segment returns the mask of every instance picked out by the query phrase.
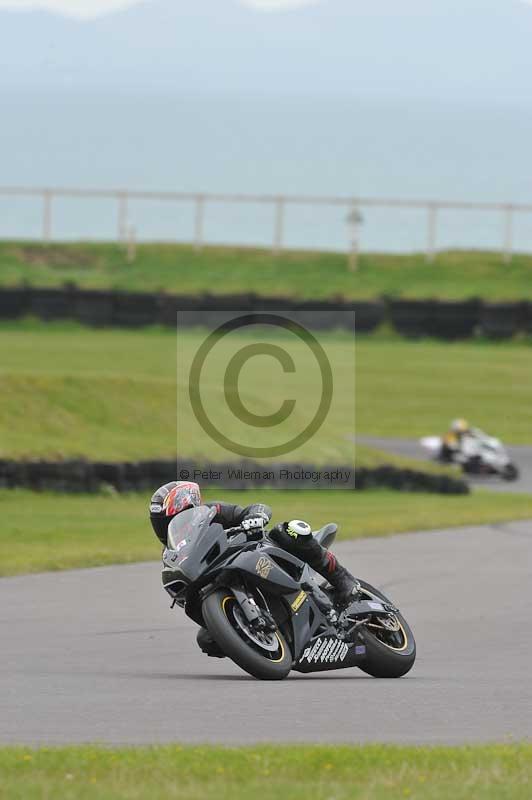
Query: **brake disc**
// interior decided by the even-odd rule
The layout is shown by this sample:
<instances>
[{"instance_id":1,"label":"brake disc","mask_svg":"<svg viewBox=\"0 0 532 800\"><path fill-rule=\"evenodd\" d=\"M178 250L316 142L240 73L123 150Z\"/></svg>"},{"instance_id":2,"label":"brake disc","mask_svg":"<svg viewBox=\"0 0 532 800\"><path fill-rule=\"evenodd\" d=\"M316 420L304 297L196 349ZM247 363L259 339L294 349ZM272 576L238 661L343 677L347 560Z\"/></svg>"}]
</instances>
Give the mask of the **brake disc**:
<instances>
[{"instance_id":1,"label":"brake disc","mask_svg":"<svg viewBox=\"0 0 532 800\"><path fill-rule=\"evenodd\" d=\"M391 632L400 632L401 628L399 621L394 615L390 615L386 617L377 617L378 621L383 627Z\"/></svg>"},{"instance_id":2,"label":"brake disc","mask_svg":"<svg viewBox=\"0 0 532 800\"><path fill-rule=\"evenodd\" d=\"M237 606L233 610L233 615L236 622L240 629L245 633L248 638L261 648L270 652L274 652L278 650L279 646L279 641L274 633L267 632L253 629L246 620L241 610Z\"/></svg>"}]
</instances>

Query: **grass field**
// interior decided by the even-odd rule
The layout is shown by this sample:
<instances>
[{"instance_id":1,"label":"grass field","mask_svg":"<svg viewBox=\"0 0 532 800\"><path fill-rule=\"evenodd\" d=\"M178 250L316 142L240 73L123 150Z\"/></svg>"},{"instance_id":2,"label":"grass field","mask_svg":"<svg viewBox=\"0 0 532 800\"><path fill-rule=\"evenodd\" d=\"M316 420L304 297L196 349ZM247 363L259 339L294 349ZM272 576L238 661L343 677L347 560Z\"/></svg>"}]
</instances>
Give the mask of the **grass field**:
<instances>
[{"instance_id":1,"label":"grass field","mask_svg":"<svg viewBox=\"0 0 532 800\"><path fill-rule=\"evenodd\" d=\"M303 746L285 745L242 748L189 747L175 746L129 749L105 749L92 746L33 750L22 748L0 749L1 800L42 800L47 797L68 800L156 800L160 799L199 800L299 800L305 796L314 800L401 800L529 800L532 777L532 744L482 746L421 748L378 745L362 746Z\"/></svg>"},{"instance_id":2,"label":"grass field","mask_svg":"<svg viewBox=\"0 0 532 800\"><path fill-rule=\"evenodd\" d=\"M0 491L0 576L120 563L128 563L159 559L161 549L148 520L148 495L65 495L33 493L21 490ZM301 491L278 491L267 489L246 492L218 491L211 488L205 495L207 500L221 499L246 505L257 500L270 504L274 511L274 522L294 518L307 519L316 529L330 520L340 525L339 540L385 535L409 531L532 518L532 496L483 493L461 496L448 496L375 490L353 493L339 490Z\"/></svg>"},{"instance_id":3,"label":"grass field","mask_svg":"<svg viewBox=\"0 0 532 800\"><path fill-rule=\"evenodd\" d=\"M139 247L136 262L127 265L123 247L111 244L89 244L47 245L14 242L0 244L0 284L15 285L24 281L37 286L57 286L69 281L86 288L118 288L136 291L159 291L189 293L208 292L220 294L250 292L264 295L315 298L331 297L372 298L383 294L415 298L434 297L455 299L477 297L495 300L532 298L532 255L515 255L510 265L503 265L499 253L453 251L440 253L432 265L427 265L422 254L394 255L367 254L361 256L357 274L348 273L346 255L329 253L288 252L275 257L268 250L209 247L197 254L191 246L146 244Z\"/></svg>"},{"instance_id":4,"label":"grass field","mask_svg":"<svg viewBox=\"0 0 532 800\"><path fill-rule=\"evenodd\" d=\"M152 328L140 331L88 330L74 324L6 323L0 326L2 353L0 364L0 457L45 457L82 456L113 460L175 456L176 447L176 333ZM407 342L397 339L357 338L354 356L352 343L345 334L328 334L321 337L335 370L332 414L323 434L290 456L311 461L352 462L353 448L350 438L355 430L353 374L356 370L356 429L359 434L414 437L442 431L452 417L464 416L510 443L532 443L532 350L525 344ZM242 388L247 403L261 412L278 408L279 400L266 384L259 357L250 361L248 381ZM180 411L179 453L226 460L228 453L188 423ZM225 411L218 373L215 368L204 386L208 400L217 414ZM180 349L189 359L201 340L195 331L180 334ZM307 402L316 385L315 376L305 375L297 393ZM188 387L183 376L178 387L178 408L188 408ZM357 453L360 464L380 459L359 447ZM231 351L221 342L220 366ZM229 433L234 419L228 414Z\"/></svg>"}]
</instances>

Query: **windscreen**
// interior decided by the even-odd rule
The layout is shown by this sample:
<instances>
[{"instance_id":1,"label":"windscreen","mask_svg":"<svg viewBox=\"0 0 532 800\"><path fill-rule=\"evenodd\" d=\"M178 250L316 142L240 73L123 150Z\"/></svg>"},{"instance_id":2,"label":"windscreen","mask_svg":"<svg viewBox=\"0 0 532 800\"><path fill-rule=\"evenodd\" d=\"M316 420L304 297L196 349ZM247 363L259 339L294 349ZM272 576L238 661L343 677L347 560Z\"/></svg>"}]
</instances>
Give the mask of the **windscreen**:
<instances>
[{"instance_id":1,"label":"windscreen","mask_svg":"<svg viewBox=\"0 0 532 800\"><path fill-rule=\"evenodd\" d=\"M178 544L184 540L189 540L196 536L203 527L209 525L216 513L216 509L205 506L198 507L185 510L174 517L169 526L168 533L168 547L171 549L177 549Z\"/></svg>"}]
</instances>

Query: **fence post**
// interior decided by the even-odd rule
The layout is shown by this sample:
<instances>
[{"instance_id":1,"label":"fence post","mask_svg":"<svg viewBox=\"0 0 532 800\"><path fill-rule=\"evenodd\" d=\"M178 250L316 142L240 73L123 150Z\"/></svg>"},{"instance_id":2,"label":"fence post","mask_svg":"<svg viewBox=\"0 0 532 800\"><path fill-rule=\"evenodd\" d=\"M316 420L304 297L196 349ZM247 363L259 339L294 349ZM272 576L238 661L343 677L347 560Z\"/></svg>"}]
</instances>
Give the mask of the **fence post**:
<instances>
[{"instance_id":1,"label":"fence post","mask_svg":"<svg viewBox=\"0 0 532 800\"><path fill-rule=\"evenodd\" d=\"M436 249L437 227L437 217L438 207L434 204L430 204L428 207L428 221L427 240L426 263L433 263Z\"/></svg>"},{"instance_id":2,"label":"fence post","mask_svg":"<svg viewBox=\"0 0 532 800\"><path fill-rule=\"evenodd\" d=\"M202 250L203 245L204 223L205 201L204 195L197 195L196 200L195 230L194 242L195 250L198 252Z\"/></svg>"},{"instance_id":3,"label":"fence post","mask_svg":"<svg viewBox=\"0 0 532 800\"><path fill-rule=\"evenodd\" d=\"M127 262L131 263L135 262L137 249L136 244L136 228L132 225L128 225L126 229L127 245Z\"/></svg>"},{"instance_id":4,"label":"fence post","mask_svg":"<svg viewBox=\"0 0 532 800\"><path fill-rule=\"evenodd\" d=\"M503 248L503 262L508 265L511 262L513 246L513 209L511 205L507 205L505 209L504 239Z\"/></svg>"},{"instance_id":5,"label":"fence post","mask_svg":"<svg viewBox=\"0 0 532 800\"><path fill-rule=\"evenodd\" d=\"M278 256L282 250L284 229L284 215L285 201L283 197L279 197L275 202L275 225L274 232L273 255Z\"/></svg>"},{"instance_id":6,"label":"fence post","mask_svg":"<svg viewBox=\"0 0 532 800\"><path fill-rule=\"evenodd\" d=\"M52 221L52 200L53 198L51 190L44 190L43 195L43 222L42 237L44 242L47 243L51 241Z\"/></svg>"},{"instance_id":7,"label":"fence post","mask_svg":"<svg viewBox=\"0 0 532 800\"><path fill-rule=\"evenodd\" d=\"M348 226L349 236L348 271L352 272L356 272L358 267L358 260L360 248L360 229L363 222L363 218L357 206L355 204L347 216L346 221Z\"/></svg>"},{"instance_id":8,"label":"fence post","mask_svg":"<svg viewBox=\"0 0 532 800\"><path fill-rule=\"evenodd\" d=\"M128 226L128 197L126 192L117 194L118 206L118 243L121 243L125 242L128 234L127 230Z\"/></svg>"}]
</instances>

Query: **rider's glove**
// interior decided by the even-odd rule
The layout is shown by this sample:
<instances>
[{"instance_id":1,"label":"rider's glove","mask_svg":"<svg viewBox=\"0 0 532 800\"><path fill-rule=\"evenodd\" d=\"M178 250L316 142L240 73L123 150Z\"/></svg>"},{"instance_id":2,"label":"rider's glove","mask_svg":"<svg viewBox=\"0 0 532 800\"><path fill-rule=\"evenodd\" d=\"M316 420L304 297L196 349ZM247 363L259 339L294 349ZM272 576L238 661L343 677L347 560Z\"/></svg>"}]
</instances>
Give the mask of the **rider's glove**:
<instances>
[{"instance_id":1,"label":"rider's glove","mask_svg":"<svg viewBox=\"0 0 532 800\"><path fill-rule=\"evenodd\" d=\"M241 524L241 526L246 532L253 531L262 531L267 523L267 520L261 516L244 519Z\"/></svg>"},{"instance_id":2,"label":"rider's glove","mask_svg":"<svg viewBox=\"0 0 532 800\"><path fill-rule=\"evenodd\" d=\"M243 518L240 524L242 528L248 532L258 532L262 533L264 529L268 524L271 519L272 513L271 509L267 506L261 503L257 503L247 507L244 511Z\"/></svg>"}]
</instances>

